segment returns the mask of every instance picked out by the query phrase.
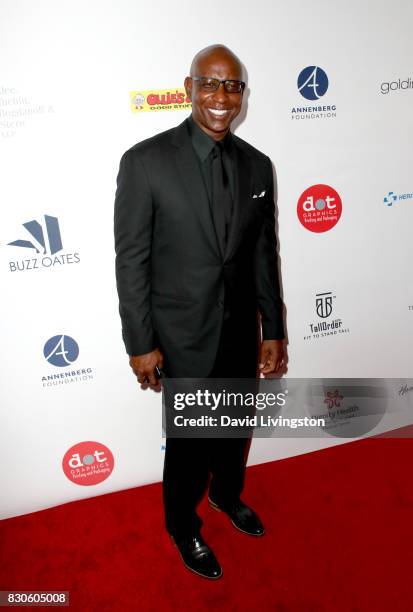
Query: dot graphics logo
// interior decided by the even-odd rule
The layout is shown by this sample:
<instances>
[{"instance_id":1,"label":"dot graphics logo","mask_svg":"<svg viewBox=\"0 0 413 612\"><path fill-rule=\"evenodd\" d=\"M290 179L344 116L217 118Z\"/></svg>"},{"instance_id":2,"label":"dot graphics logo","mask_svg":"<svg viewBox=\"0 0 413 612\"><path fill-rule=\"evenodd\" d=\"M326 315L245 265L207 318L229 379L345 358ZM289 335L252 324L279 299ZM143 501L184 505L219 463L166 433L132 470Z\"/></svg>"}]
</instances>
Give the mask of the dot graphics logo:
<instances>
[{"instance_id":1,"label":"dot graphics logo","mask_svg":"<svg viewBox=\"0 0 413 612\"><path fill-rule=\"evenodd\" d=\"M92 441L85 441L76 444L67 450L62 461L62 468L64 473L69 480L75 484L83 486L89 486L99 484L108 478L112 472L114 467L114 458L112 453L109 448L100 442Z\"/></svg>"},{"instance_id":2,"label":"dot graphics logo","mask_svg":"<svg viewBox=\"0 0 413 612\"><path fill-rule=\"evenodd\" d=\"M341 199L337 191L328 185L318 184L310 187L303 192L298 200L297 209L297 214L300 222L306 229L315 233L321 233L331 230L338 222L342 213L342 204Z\"/></svg>"},{"instance_id":3,"label":"dot graphics logo","mask_svg":"<svg viewBox=\"0 0 413 612\"><path fill-rule=\"evenodd\" d=\"M77 342L71 336L61 334L54 336L47 340L43 348L43 355L47 362L56 368L66 368L66 370L61 372L49 374L42 376L42 387L54 387L86 381L93 379L93 372L91 367L84 368L69 369L78 358L79 354L79 347Z\"/></svg>"},{"instance_id":4,"label":"dot graphics logo","mask_svg":"<svg viewBox=\"0 0 413 612\"><path fill-rule=\"evenodd\" d=\"M326 94L329 87L329 80L325 71L320 66L308 66L299 73L297 81L297 88L302 97L312 102L318 101ZM321 104L292 107L292 119L315 119L336 117L336 104L330 104L328 105Z\"/></svg>"},{"instance_id":5,"label":"dot graphics logo","mask_svg":"<svg viewBox=\"0 0 413 612\"><path fill-rule=\"evenodd\" d=\"M8 243L8 246L27 250L29 255L33 254L33 257L11 261L9 261L9 271L14 272L45 268L58 267L65 264L79 263L80 258L78 253L62 253L58 255L63 249L63 245L58 218L45 214L43 223L33 220L23 223L23 226L31 239L18 239Z\"/></svg>"}]
</instances>

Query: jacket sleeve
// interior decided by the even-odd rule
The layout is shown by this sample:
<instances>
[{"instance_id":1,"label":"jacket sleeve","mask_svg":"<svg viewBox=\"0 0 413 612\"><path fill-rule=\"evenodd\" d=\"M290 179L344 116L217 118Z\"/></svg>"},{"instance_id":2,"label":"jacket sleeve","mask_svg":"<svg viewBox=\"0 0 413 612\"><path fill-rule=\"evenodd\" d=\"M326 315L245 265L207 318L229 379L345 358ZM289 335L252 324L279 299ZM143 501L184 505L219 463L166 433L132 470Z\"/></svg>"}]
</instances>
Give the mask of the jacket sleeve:
<instances>
[{"instance_id":1,"label":"jacket sleeve","mask_svg":"<svg viewBox=\"0 0 413 612\"><path fill-rule=\"evenodd\" d=\"M122 156L118 175L115 202L114 225L116 260L116 277L123 337L127 353L131 355L140 355L151 351L155 348L151 314L150 286L151 282L150 265L153 212L151 190L145 170L137 151L129 150Z\"/></svg>"},{"instance_id":2,"label":"jacket sleeve","mask_svg":"<svg viewBox=\"0 0 413 612\"><path fill-rule=\"evenodd\" d=\"M266 203L261 231L257 242L255 254L255 263L256 295L261 318L263 339L283 339L285 336L283 320L283 304L280 293L280 286L278 270L277 244L275 230L274 185L272 167L268 157L268 183L269 187L265 195Z\"/></svg>"}]
</instances>

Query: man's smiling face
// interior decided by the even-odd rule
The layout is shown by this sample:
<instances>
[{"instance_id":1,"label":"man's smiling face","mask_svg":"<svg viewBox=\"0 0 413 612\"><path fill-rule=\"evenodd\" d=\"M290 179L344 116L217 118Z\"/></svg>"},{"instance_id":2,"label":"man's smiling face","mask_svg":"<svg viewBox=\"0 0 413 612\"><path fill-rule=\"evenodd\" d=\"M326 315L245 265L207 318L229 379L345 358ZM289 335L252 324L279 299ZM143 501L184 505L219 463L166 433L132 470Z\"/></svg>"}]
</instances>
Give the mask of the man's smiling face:
<instances>
[{"instance_id":1,"label":"man's smiling face","mask_svg":"<svg viewBox=\"0 0 413 612\"><path fill-rule=\"evenodd\" d=\"M200 128L215 140L221 140L229 130L231 122L237 117L241 109L242 101L242 93L227 93L222 83L216 91L209 92L202 89L200 82L187 77L185 81L185 88L192 102L192 115L194 120ZM242 68L238 61L224 48L215 48L194 61L191 70L191 77L210 77L222 80L242 80Z\"/></svg>"}]
</instances>

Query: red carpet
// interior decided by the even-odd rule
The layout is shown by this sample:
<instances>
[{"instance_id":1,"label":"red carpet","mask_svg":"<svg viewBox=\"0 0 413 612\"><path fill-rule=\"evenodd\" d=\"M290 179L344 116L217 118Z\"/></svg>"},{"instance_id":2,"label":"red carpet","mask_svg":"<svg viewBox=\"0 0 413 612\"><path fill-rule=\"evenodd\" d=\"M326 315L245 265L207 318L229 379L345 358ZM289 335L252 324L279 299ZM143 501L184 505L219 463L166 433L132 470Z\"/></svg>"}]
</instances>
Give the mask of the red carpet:
<instances>
[{"instance_id":1,"label":"red carpet","mask_svg":"<svg viewBox=\"0 0 413 612\"><path fill-rule=\"evenodd\" d=\"M354 612L413 611L412 570L412 523L413 493L411 478L413 440L380 438L364 440L248 469L245 501L258 509L267 529L266 537L254 539L235 530L226 517L202 504L200 510L205 520L203 535L213 548L222 564L225 576L217 582L210 582L186 571L163 528L160 484L156 484L71 503L2 522L0 590L70 590L71 610L82 611L155 611L180 610L205 611L212 608L228 611L260 610L279 612Z\"/></svg>"}]
</instances>

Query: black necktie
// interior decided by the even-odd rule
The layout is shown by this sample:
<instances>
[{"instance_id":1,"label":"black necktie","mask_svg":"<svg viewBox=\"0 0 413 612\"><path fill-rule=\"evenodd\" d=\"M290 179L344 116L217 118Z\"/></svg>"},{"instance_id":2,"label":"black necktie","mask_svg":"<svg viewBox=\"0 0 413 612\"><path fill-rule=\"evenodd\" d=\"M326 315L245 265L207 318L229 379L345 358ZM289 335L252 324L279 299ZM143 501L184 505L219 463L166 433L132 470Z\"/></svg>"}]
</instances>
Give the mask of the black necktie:
<instances>
[{"instance_id":1,"label":"black necktie","mask_svg":"<svg viewBox=\"0 0 413 612\"><path fill-rule=\"evenodd\" d=\"M232 198L228 178L223 161L223 152L224 144L219 141L214 147L212 154L212 204L214 221L216 230L222 253L224 256L228 238L229 227L232 213Z\"/></svg>"}]
</instances>

